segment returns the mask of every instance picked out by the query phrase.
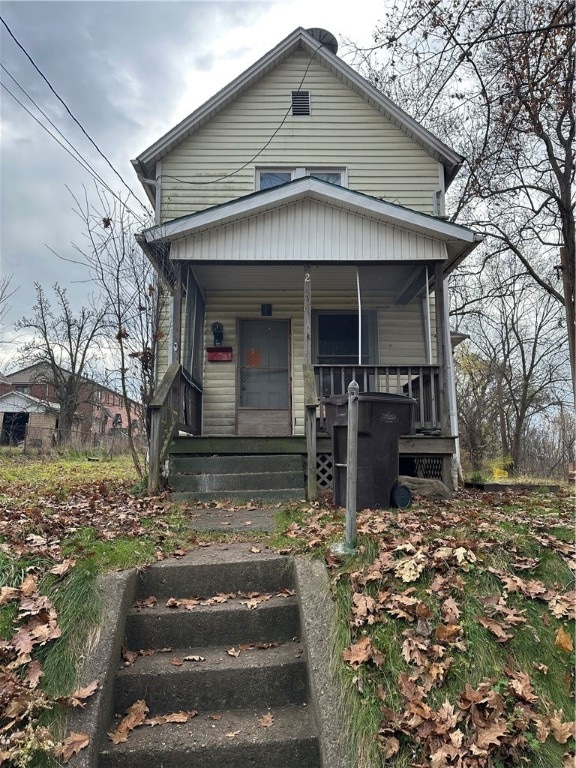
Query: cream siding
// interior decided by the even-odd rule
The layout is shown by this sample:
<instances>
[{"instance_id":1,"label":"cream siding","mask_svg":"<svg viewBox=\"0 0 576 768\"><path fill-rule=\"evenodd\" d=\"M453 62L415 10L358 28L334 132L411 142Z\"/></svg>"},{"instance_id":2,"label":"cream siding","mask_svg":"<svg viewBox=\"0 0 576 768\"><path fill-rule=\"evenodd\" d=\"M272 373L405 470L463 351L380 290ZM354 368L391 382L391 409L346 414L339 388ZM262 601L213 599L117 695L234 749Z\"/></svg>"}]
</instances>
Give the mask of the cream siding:
<instances>
[{"instance_id":1,"label":"cream siding","mask_svg":"<svg viewBox=\"0 0 576 768\"><path fill-rule=\"evenodd\" d=\"M350 189L429 213L433 212L433 196L438 187L438 166L436 161L372 106L318 62L299 51L283 62L162 159L162 222L226 202L254 191L256 167L288 166L346 167ZM311 116L294 118L290 113L291 90L311 90Z\"/></svg>"},{"instance_id":2,"label":"cream siding","mask_svg":"<svg viewBox=\"0 0 576 768\"><path fill-rule=\"evenodd\" d=\"M203 435L235 435L237 343L237 318L258 318L262 303L273 303L273 319L289 319L291 324L292 406L293 434L304 435L304 394L302 368L303 352L303 291L243 291L206 291L205 346L212 346L211 324L217 320L224 325L224 345L233 348L233 359L231 363L204 363ZM426 364L422 302L400 307L393 305L393 291L375 291L367 287L362 290L363 309L375 308L378 312L378 352L380 365L395 365ZM313 284L312 289L313 310L357 310L357 297L355 291L345 290L323 291Z\"/></svg>"},{"instance_id":3,"label":"cream siding","mask_svg":"<svg viewBox=\"0 0 576 768\"><path fill-rule=\"evenodd\" d=\"M276 209L175 241L172 246L171 256L175 259L206 261L297 261L308 260L312 262L333 261L426 261L446 259L446 245L440 241L328 205L311 200L306 200Z\"/></svg>"}]
</instances>

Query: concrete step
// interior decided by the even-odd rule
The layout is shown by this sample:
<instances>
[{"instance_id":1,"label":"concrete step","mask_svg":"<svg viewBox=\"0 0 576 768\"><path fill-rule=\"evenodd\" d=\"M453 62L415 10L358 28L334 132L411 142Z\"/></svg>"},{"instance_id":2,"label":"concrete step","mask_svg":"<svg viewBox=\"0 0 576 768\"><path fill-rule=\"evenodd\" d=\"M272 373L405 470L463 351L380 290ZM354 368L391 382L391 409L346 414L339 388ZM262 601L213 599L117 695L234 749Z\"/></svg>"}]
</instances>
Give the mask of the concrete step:
<instances>
[{"instance_id":1,"label":"concrete step","mask_svg":"<svg viewBox=\"0 0 576 768\"><path fill-rule=\"evenodd\" d=\"M202 474L174 474L170 473L168 482L172 489L178 491L198 492L204 494L212 494L216 492L226 492L233 495L238 491L244 491L249 490L253 492L268 491L279 489L296 489L302 495L304 487L304 476L302 471L252 472L246 474L238 472L228 474L214 473L211 469Z\"/></svg>"},{"instance_id":2,"label":"concrete step","mask_svg":"<svg viewBox=\"0 0 576 768\"><path fill-rule=\"evenodd\" d=\"M198 715L184 724L166 724L155 727L142 726L131 732L126 742L114 746L108 739L100 752L99 768L191 768L195 766L206 768L306 768L321 768L318 734L308 707L302 705L270 709L263 707L218 712L200 711ZM273 718L271 727L263 727L259 719L269 713Z\"/></svg>"},{"instance_id":3,"label":"concrete step","mask_svg":"<svg viewBox=\"0 0 576 768\"><path fill-rule=\"evenodd\" d=\"M152 595L160 600L170 598L211 597L218 593L254 592L273 593L283 589L293 589L295 585L294 565L291 558L264 550L254 554L246 544L229 543L221 547L201 548L181 558L173 558L162 561L140 573L137 591L137 599L141 600Z\"/></svg>"},{"instance_id":4,"label":"concrete step","mask_svg":"<svg viewBox=\"0 0 576 768\"><path fill-rule=\"evenodd\" d=\"M244 474L285 471L302 473L302 457L298 455L249 455L227 456L190 456L178 454L171 454L169 462L170 475L185 474L200 474L204 473L217 474L233 474L237 473Z\"/></svg>"},{"instance_id":5,"label":"concrete step","mask_svg":"<svg viewBox=\"0 0 576 768\"><path fill-rule=\"evenodd\" d=\"M267 552L250 552L250 544L234 543L196 550L182 558L160 562L140 574L135 603L126 616L124 647L132 651L153 650L126 666L121 662L115 678L113 710L120 718L134 702L144 699L151 717L186 711L198 713L186 723L139 727L131 731L125 743L114 745L105 734L116 728L116 718L100 733L98 768L265 768L321 768L320 741L314 706L308 706L310 695L307 654L300 640L300 610L294 589L298 583L295 564L291 558ZM167 598L211 598L219 594L235 596L215 605L166 607ZM244 605L253 594L268 598L256 604ZM148 607L141 602L154 595L157 602ZM265 648L251 647L260 644L272 644ZM184 660L188 655L202 660Z\"/></svg>"},{"instance_id":6,"label":"concrete step","mask_svg":"<svg viewBox=\"0 0 576 768\"><path fill-rule=\"evenodd\" d=\"M136 700L144 699L150 711L150 716L167 712L196 709L206 711L252 707L270 707L306 703L308 695L307 673L303 646L296 642L290 641L274 647L242 649L229 646L172 649L171 651L138 657L132 666L120 669L116 677L115 694L115 708L122 713ZM191 655L203 661L183 660ZM173 660L184 663L174 666Z\"/></svg>"},{"instance_id":7,"label":"concrete step","mask_svg":"<svg viewBox=\"0 0 576 768\"><path fill-rule=\"evenodd\" d=\"M292 488L269 490L252 490L238 491L193 492L185 491L176 491L170 495L171 500L191 502L196 501L220 501L225 500L231 503L260 502L283 501L297 501L305 499L304 483L301 488Z\"/></svg>"},{"instance_id":8,"label":"concrete step","mask_svg":"<svg viewBox=\"0 0 576 768\"><path fill-rule=\"evenodd\" d=\"M195 606L192 611L181 608L167 608L163 602L152 608L135 609L126 617L126 647L133 649L141 649L171 647L203 647L211 645L287 641L299 635L298 607L294 598L273 597L254 609L249 609L237 599L217 606Z\"/></svg>"}]
</instances>

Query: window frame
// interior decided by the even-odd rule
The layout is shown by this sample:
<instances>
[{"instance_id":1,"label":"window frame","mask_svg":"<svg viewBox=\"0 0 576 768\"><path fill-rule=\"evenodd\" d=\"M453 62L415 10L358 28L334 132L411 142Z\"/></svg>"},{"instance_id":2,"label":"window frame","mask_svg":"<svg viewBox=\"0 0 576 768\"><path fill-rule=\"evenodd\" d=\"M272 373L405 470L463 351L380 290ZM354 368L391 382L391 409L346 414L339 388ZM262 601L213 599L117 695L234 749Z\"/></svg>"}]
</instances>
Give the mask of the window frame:
<instances>
[{"instance_id":1,"label":"window frame","mask_svg":"<svg viewBox=\"0 0 576 768\"><path fill-rule=\"evenodd\" d=\"M320 335L319 318L327 316L358 316L357 310L321 309L313 310L313 357L315 364L353 367L358 364L357 349L355 355L339 356L351 359L336 363L320 363ZM363 335L363 341L366 340L367 346L367 355L362 354L362 358L367 357L367 362L362 362L362 365L378 365L379 353L378 324L378 312L376 308L362 309L363 321L363 328L367 328L367 333Z\"/></svg>"},{"instance_id":2,"label":"window frame","mask_svg":"<svg viewBox=\"0 0 576 768\"><path fill-rule=\"evenodd\" d=\"M298 166L292 165L290 166L255 166L255 191L262 191L261 182L261 174L266 173L274 174L287 173L291 175L290 181L308 176L312 176L315 173L340 173L341 183L333 185L348 188L348 181L347 168L343 166L328 166L320 165ZM275 185L270 187L266 187L263 189L272 189L276 186L282 185ZM289 183L288 181L283 183Z\"/></svg>"}]
</instances>

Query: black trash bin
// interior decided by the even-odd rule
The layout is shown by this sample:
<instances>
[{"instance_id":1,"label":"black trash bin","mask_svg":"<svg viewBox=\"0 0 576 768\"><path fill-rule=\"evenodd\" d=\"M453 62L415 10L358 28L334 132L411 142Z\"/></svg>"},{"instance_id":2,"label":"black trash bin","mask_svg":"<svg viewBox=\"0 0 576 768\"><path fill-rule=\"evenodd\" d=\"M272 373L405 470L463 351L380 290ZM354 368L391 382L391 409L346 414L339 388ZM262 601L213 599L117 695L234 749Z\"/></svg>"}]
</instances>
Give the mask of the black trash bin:
<instances>
[{"instance_id":1,"label":"black trash bin","mask_svg":"<svg viewBox=\"0 0 576 768\"><path fill-rule=\"evenodd\" d=\"M412 433L416 400L406 396L390 393L366 393L358 394L358 453L357 476L357 508L390 507L393 489L398 484L399 436ZM324 399L327 428L332 437L334 502L339 506L346 506L346 471L347 447L348 397L344 395ZM406 505L400 502L398 506Z\"/></svg>"}]
</instances>

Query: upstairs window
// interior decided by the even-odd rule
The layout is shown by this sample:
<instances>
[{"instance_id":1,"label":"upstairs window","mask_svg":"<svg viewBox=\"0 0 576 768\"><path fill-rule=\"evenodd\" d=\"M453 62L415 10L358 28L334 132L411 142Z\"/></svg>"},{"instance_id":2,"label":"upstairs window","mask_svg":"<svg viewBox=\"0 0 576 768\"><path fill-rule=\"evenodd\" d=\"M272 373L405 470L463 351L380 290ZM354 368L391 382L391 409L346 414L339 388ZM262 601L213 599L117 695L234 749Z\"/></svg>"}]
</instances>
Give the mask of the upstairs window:
<instances>
[{"instance_id":1,"label":"upstairs window","mask_svg":"<svg viewBox=\"0 0 576 768\"><path fill-rule=\"evenodd\" d=\"M310 167L300 167L280 168L261 168L256 170L256 189L261 190L268 189L288 182L295 179L310 176L329 183L341 186L347 186L346 170L342 168Z\"/></svg>"}]
</instances>

